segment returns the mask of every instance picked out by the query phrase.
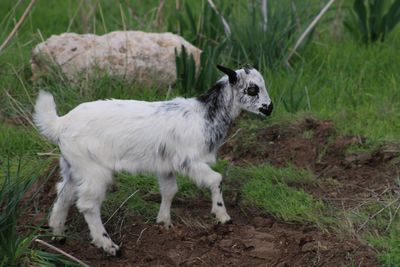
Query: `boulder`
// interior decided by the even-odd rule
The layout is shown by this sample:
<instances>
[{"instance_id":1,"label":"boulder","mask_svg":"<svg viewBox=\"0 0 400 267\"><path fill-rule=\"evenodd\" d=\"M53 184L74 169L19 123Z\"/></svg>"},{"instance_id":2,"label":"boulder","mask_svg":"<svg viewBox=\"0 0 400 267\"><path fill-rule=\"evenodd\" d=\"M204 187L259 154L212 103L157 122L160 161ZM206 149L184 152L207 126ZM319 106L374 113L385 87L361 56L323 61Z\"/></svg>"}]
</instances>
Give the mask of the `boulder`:
<instances>
[{"instance_id":1,"label":"boulder","mask_svg":"<svg viewBox=\"0 0 400 267\"><path fill-rule=\"evenodd\" d=\"M180 36L170 33L148 33L140 31L116 31L101 36L92 34L64 33L60 35L54 35L34 48L32 54L31 64L34 82L41 76L57 70L61 71L69 81L76 82L83 78L97 78L107 76L116 77L136 82L141 85L154 86L166 86L174 84L176 80L175 49L180 53L182 45L193 57L198 68L201 50L192 45Z\"/></svg>"}]
</instances>

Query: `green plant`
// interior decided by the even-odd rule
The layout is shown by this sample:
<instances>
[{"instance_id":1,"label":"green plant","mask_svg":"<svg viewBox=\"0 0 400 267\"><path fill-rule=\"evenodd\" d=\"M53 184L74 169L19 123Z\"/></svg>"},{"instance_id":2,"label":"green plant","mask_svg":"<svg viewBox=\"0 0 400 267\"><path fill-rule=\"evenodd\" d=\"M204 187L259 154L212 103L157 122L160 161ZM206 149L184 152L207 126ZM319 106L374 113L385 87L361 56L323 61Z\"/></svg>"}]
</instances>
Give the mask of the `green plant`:
<instances>
[{"instance_id":1,"label":"green plant","mask_svg":"<svg viewBox=\"0 0 400 267\"><path fill-rule=\"evenodd\" d=\"M58 255L42 251L32 248L34 239L38 236L37 231L31 231L23 235L18 230L18 222L20 217L23 213L27 203L30 203L30 198L27 199L26 192L36 180L36 176L23 177L22 173L22 159L19 159L15 167L12 160L8 159L6 169L5 167L2 182L0 189L0 207L1 211L0 216L0 266L27 266L38 265L55 266L55 264L62 264L65 266L70 266L77 265L69 261Z\"/></svg>"},{"instance_id":2,"label":"green plant","mask_svg":"<svg viewBox=\"0 0 400 267\"><path fill-rule=\"evenodd\" d=\"M390 1L382 0L354 0L353 8L350 12L349 18L343 22L345 26L355 38L361 41L362 43L367 44L373 43L378 41L383 42L389 32L393 30L400 20L400 0L388 0Z\"/></svg>"},{"instance_id":3,"label":"green plant","mask_svg":"<svg viewBox=\"0 0 400 267\"><path fill-rule=\"evenodd\" d=\"M177 33L196 46L202 49L208 46L211 43L216 46L221 40L225 39L224 27L222 23L221 18L210 5L208 1L202 0L200 8L196 5L201 2L190 1L184 2L183 7L181 8L177 8L170 18L168 26L168 30ZM231 9L227 8L224 13L229 14ZM201 9L200 13L194 10L196 10ZM223 9L225 8L221 7L219 8Z\"/></svg>"},{"instance_id":4,"label":"green plant","mask_svg":"<svg viewBox=\"0 0 400 267\"><path fill-rule=\"evenodd\" d=\"M182 47L180 53L176 53L177 86L181 95L190 96L201 93L209 88L219 75L215 65L222 62L219 62L224 49L226 46L226 36L220 15L213 9L207 1L201 1L201 12L194 12L196 9L196 3L190 2L184 2L183 10L177 9L175 14L173 14L169 22L169 30L179 34L202 50L199 67L197 69L193 56L188 54L186 50ZM225 9L226 14L230 14L230 9Z\"/></svg>"},{"instance_id":5,"label":"green plant","mask_svg":"<svg viewBox=\"0 0 400 267\"><path fill-rule=\"evenodd\" d=\"M193 56L187 53L185 48L182 45L181 53L176 53L177 86L180 91L180 93L187 97L195 94L199 94L208 89L217 78L220 75L216 67L225 44L224 42L216 46L210 45L206 45L201 55L199 68L197 69Z\"/></svg>"},{"instance_id":6,"label":"green plant","mask_svg":"<svg viewBox=\"0 0 400 267\"><path fill-rule=\"evenodd\" d=\"M241 10L248 10L233 18L229 21L232 29L232 33L229 39L230 51L230 55L234 63L240 65L247 61L260 70L270 68L277 67L282 64L289 51L298 37L301 26L299 21L307 21L307 19L312 12L309 3L306 7L298 1L281 1L275 3L272 0L269 4L267 13L264 15L257 1L249 1L246 6L242 5ZM309 37L302 48L306 46L311 38Z\"/></svg>"}]
</instances>

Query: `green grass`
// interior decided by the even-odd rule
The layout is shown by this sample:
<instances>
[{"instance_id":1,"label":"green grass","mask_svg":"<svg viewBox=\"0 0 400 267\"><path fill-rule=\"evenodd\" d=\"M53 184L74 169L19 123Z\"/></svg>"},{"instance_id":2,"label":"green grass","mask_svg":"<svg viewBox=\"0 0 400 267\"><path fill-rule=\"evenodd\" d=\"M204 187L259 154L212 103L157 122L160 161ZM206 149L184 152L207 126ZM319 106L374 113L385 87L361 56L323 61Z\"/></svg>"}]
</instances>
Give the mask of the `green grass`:
<instances>
[{"instance_id":1,"label":"green grass","mask_svg":"<svg viewBox=\"0 0 400 267\"><path fill-rule=\"evenodd\" d=\"M35 154L36 151L42 151L50 148L49 144L39 134L36 130L29 127L14 126L7 124L3 124L0 133L0 158L7 156L8 157L27 156L28 153L31 156Z\"/></svg>"},{"instance_id":2,"label":"green grass","mask_svg":"<svg viewBox=\"0 0 400 267\"><path fill-rule=\"evenodd\" d=\"M21 234L18 229L21 225L18 224L18 221L23 214L28 205L30 204L32 199L27 198L26 193L32 184L36 181L40 174L37 168L33 168L32 162L26 162L22 159L17 160L8 160L6 164L1 165L0 186L0 206L2 210L0 214L0 266L26 266L30 265L39 266L39 265L54 266L62 265L67 266L75 266L77 265L67 260L62 256L38 250L34 244L34 240L40 236L38 229L34 229L29 233L25 235ZM46 166L45 165L38 166L42 168ZM36 192L33 192L33 198Z\"/></svg>"},{"instance_id":3,"label":"green grass","mask_svg":"<svg viewBox=\"0 0 400 267\"><path fill-rule=\"evenodd\" d=\"M376 234L372 234L366 238L372 245L382 251L378 256L378 259L382 265L387 266L397 266L400 261L400 238L399 240L400 233L399 229L400 225L398 222L397 229L392 229L384 235Z\"/></svg>"},{"instance_id":4,"label":"green grass","mask_svg":"<svg viewBox=\"0 0 400 267\"><path fill-rule=\"evenodd\" d=\"M400 43L399 33L389 42L366 48L347 40L330 45L331 40L326 40L322 43L313 43L308 51L303 55L303 59L295 64L294 71L286 71L267 73L267 83L277 107L275 114L281 117L289 113L305 111L311 112L321 118L334 119L341 133L349 133L365 136L375 141L389 140L396 141L400 135L400 93L398 89L400 80L397 63L400 59L397 48Z\"/></svg>"},{"instance_id":5,"label":"green grass","mask_svg":"<svg viewBox=\"0 0 400 267\"><path fill-rule=\"evenodd\" d=\"M326 223L330 220L324 216L325 205L320 201L315 199L310 195L300 189L296 189L288 186L288 183L304 183L316 181L313 174L307 171L297 169L293 167L283 168L278 168L268 165L262 165L260 166L254 166L246 168L236 168L228 174L235 179L240 180L243 184L241 189L245 203L256 205L265 211L285 221L309 222L321 225Z\"/></svg>"},{"instance_id":6,"label":"green grass","mask_svg":"<svg viewBox=\"0 0 400 267\"><path fill-rule=\"evenodd\" d=\"M355 225L359 225L359 229L357 229L366 241L382 252L378 255L378 259L381 264L385 266L397 266L400 261L400 218L398 215L400 204L398 196L394 195L395 196L388 197L381 201L368 204L359 210L352 213L353 214L348 214L349 218Z\"/></svg>"}]
</instances>

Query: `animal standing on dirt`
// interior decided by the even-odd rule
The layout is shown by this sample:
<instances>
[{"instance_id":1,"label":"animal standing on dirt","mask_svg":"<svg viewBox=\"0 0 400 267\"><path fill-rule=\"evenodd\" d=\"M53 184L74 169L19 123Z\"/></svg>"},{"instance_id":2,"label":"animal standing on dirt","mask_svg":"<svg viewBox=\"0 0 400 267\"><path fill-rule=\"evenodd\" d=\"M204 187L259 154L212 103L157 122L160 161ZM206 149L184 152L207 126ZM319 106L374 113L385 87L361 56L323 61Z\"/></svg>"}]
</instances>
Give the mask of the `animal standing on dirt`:
<instances>
[{"instance_id":1,"label":"animal standing on dirt","mask_svg":"<svg viewBox=\"0 0 400 267\"><path fill-rule=\"evenodd\" d=\"M59 146L61 152L60 165L63 180L57 184L58 196L51 213L49 224L55 236L60 236L64 234L65 223L69 208L75 202L87 222L94 245L113 255L119 254L120 249L110 238L101 221L100 210L107 188L112 183L114 172L125 171L132 173L149 172L157 174L162 198L157 220L167 228L171 226L170 206L177 191L176 174L181 173L188 176L199 186L206 186L212 191L212 211L219 223L226 223L231 219L226 210L222 196L220 184L223 176L210 168L209 164L215 163L217 150L222 143L232 122L239 114L242 109L264 116L270 115L273 107L262 76L255 68L247 67L235 71L222 66L217 67L226 74L206 93L196 98L177 98L168 101L152 102L129 100L102 100L80 104L66 115L59 117L56 112L56 106L52 95L48 92L40 91L35 107L34 121L42 134Z\"/></svg>"}]
</instances>

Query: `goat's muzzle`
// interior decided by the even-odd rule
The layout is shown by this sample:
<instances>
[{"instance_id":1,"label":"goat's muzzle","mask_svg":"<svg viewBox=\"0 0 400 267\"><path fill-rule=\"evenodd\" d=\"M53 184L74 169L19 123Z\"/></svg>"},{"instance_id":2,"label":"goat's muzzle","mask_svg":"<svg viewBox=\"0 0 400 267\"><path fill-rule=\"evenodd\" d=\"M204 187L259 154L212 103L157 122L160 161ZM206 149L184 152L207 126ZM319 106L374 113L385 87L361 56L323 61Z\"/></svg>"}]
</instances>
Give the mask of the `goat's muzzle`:
<instances>
[{"instance_id":1,"label":"goat's muzzle","mask_svg":"<svg viewBox=\"0 0 400 267\"><path fill-rule=\"evenodd\" d=\"M265 115L268 116L272 113L273 108L273 104L272 101L269 105L265 104L262 104L262 107L259 108L259 111Z\"/></svg>"}]
</instances>

